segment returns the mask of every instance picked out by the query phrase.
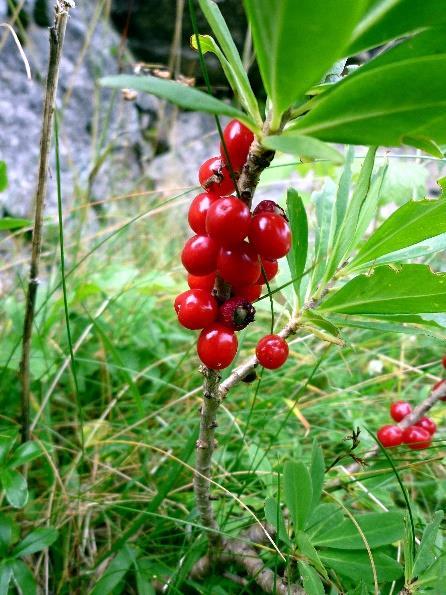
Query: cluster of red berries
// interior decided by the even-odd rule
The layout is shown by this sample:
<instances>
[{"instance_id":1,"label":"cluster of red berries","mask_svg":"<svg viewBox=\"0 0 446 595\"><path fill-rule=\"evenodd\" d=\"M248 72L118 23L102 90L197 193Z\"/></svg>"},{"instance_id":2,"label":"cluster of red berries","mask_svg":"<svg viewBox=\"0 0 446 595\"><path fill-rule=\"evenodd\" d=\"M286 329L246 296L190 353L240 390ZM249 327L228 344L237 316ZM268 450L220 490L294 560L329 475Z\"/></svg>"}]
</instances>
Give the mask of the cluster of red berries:
<instances>
[{"instance_id":1,"label":"cluster of red berries","mask_svg":"<svg viewBox=\"0 0 446 595\"><path fill-rule=\"evenodd\" d=\"M188 273L189 290L177 296L174 305L180 324L191 330L201 330L197 345L197 352L202 363L213 370L229 367L239 347L235 331L243 329L254 320L255 310L253 303L260 297L263 285L273 279L278 271L278 260L287 254L291 246L291 233L284 211L274 201L264 200L251 212L249 206L239 197L232 195L254 139L252 132L237 120L233 120L224 128L223 137L226 150L221 146L221 154L204 162L199 169L199 181L204 190L192 200L188 214L188 222L195 235L186 242L181 255L182 263ZM260 364L268 369L277 369L287 360L288 346L285 340L277 335L269 335L260 340L255 351ZM227 290L228 299L222 301L216 288L217 283L224 283ZM224 154L228 157L231 167L227 165Z\"/></svg>"}]
</instances>

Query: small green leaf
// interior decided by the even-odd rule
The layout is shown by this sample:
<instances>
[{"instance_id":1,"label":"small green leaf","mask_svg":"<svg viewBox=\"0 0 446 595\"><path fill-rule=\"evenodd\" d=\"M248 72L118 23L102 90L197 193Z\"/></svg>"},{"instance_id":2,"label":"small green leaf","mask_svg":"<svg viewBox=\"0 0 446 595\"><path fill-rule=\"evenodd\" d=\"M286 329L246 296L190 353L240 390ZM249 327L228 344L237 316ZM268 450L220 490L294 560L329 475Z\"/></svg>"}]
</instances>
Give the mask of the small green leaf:
<instances>
[{"instance_id":1,"label":"small green leaf","mask_svg":"<svg viewBox=\"0 0 446 595\"><path fill-rule=\"evenodd\" d=\"M308 224L306 212L302 199L295 189L289 188L287 194L287 210L293 238L291 249L287 256L287 258L293 280L293 284L296 295L299 296L299 293L302 275L305 269L308 247Z\"/></svg>"},{"instance_id":2,"label":"small green leaf","mask_svg":"<svg viewBox=\"0 0 446 595\"><path fill-rule=\"evenodd\" d=\"M10 432L4 430L0 432L0 464L3 464L6 460L6 458L13 447L18 435L17 432Z\"/></svg>"},{"instance_id":3,"label":"small green leaf","mask_svg":"<svg viewBox=\"0 0 446 595\"><path fill-rule=\"evenodd\" d=\"M15 508L21 508L26 505L28 498L27 482L23 476L15 470L7 468L0 469L0 483L2 484L7 499L11 506Z\"/></svg>"},{"instance_id":4,"label":"small green leaf","mask_svg":"<svg viewBox=\"0 0 446 595\"><path fill-rule=\"evenodd\" d=\"M339 507L331 503L320 503L313 511L308 521L306 531L310 537L312 542L316 543L317 537L338 526L343 522L344 517Z\"/></svg>"},{"instance_id":5,"label":"small green leaf","mask_svg":"<svg viewBox=\"0 0 446 595\"><path fill-rule=\"evenodd\" d=\"M5 557L9 548L13 544L14 527L14 523L11 517L10 517L5 514L0 514L0 558Z\"/></svg>"},{"instance_id":6,"label":"small green leaf","mask_svg":"<svg viewBox=\"0 0 446 595\"><path fill-rule=\"evenodd\" d=\"M5 162L1 160L0 161L0 192L3 192L8 186L7 167Z\"/></svg>"},{"instance_id":7,"label":"small green leaf","mask_svg":"<svg viewBox=\"0 0 446 595\"><path fill-rule=\"evenodd\" d=\"M32 226L32 222L27 219L13 218L9 217L5 217L0 219L0 231L14 230Z\"/></svg>"},{"instance_id":8,"label":"small green leaf","mask_svg":"<svg viewBox=\"0 0 446 595\"><path fill-rule=\"evenodd\" d=\"M0 594L5 595L9 594L9 586L12 576L12 561L6 561L0 562Z\"/></svg>"},{"instance_id":9,"label":"small green leaf","mask_svg":"<svg viewBox=\"0 0 446 595\"><path fill-rule=\"evenodd\" d=\"M16 547L13 553L15 557L23 557L40 551L52 545L56 540L58 536L58 531L54 528L48 527L50 528L40 528L36 529L27 535Z\"/></svg>"},{"instance_id":10,"label":"small green leaf","mask_svg":"<svg viewBox=\"0 0 446 595\"><path fill-rule=\"evenodd\" d=\"M319 552L321 560L328 566L341 575L348 577L356 581L360 577L368 583L373 583L373 576L370 559L367 552L334 549L332 550L322 550ZM403 575L403 570L401 566L397 561L380 551L372 552L378 578L378 582L386 582L399 579Z\"/></svg>"},{"instance_id":11,"label":"small green leaf","mask_svg":"<svg viewBox=\"0 0 446 595\"><path fill-rule=\"evenodd\" d=\"M136 559L136 556L134 548L126 545L120 550L112 560L103 574L92 590L90 595L105 595L112 592L119 584L123 579Z\"/></svg>"},{"instance_id":12,"label":"small green leaf","mask_svg":"<svg viewBox=\"0 0 446 595\"><path fill-rule=\"evenodd\" d=\"M284 500L289 510L295 531L303 530L306 522L311 511L313 493L310 475L305 465L300 461L287 461L284 466L283 478L284 490Z\"/></svg>"},{"instance_id":13,"label":"small green leaf","mask_svg":"<svg viewBox=\"0 0 446 595\"><path fill-rule=\"evenodd\" d=\"M440 510L435 512L433 520L430 524L427 525L423 533L422 540L415 558L412 576L419 576L435 561L439 554L439 553L435 546L435 541L442 521L444 516L444 511Z\"/></svg>"},{"instance_id":14,"label":"small green leaf","mask_svg":"<svg viewBox=\"0 0 446 595\"><path fill-rule=\"evenodd\" d=\"M14 468L29 462L40 456L42 453L40 448L37 443L32 441L28 441L20 445L14 452L8 463L8 468Z\"/></svg>"},{"instance_id":15,"label":"small green leaf","mask_svg":"<svg viewBox=\"0 0 446 595\"><path fill-rule=\"evenodd\" d=\"M323 453L321 448L315 439L313 442L310 467L310 470L313 492L311 509L314 510L318 506L322 492L325 473L325 465Z\"/></svg>"},{"instance_id":16,"label":"small green leaf","mask_svg":"<svg viewBox=\"0 0 446 595\"><path fill-rule=\"evenodd\" d=\"M262 144L271 149L285 153L296 155L300 157L314 159L321 159L331 161L336 165L341 165L344 160L343 155L331 146L314 138L300 135L291 131L285 132L279 136L268 136L263 139Z\"/></svg>"},{"instance_id":17,"label":"small green leaf","mask_svg":"<svg viewBox=\"0 0 446 595\"><path fill-rule=\"evenodd\" d=\"M153 564L150 559L146 558L138 558L134 563L137 589L138 595L155 595L155 590L151 583L154 574L153 569Z\"/></svg>"},{"instance_id":18,"label":"small green leaf","mask_svg":"<svg viewBox=\"0 0 446 595\"><path fill-rule=\"evenodd\" d=\"M325 568L321 561L317 552L306 533L302 531L298 531L295 536L295 540L298 547L300 553L308 559L316 569L324 578L328 580L328 576Z\"/></svg>"},{"instance_id":19,"label":"small green leaf","mask_svg":"<svg viewBox=\"0 0 446 595\"><path fill-rule=\"evenodd\" d=\"M330 263L329 255L330 243L330 231L333 209L335 208L336 194L336 185L329 177L320 191L314 192L312 198L315 205L317 222L315 244L314 268L311 280L311 294L313 294L321 278L327 274L327 258Z\"/></svg>"},{"instance_id":20,"label":"small green leaf","mask_svg":"<svg viewBox=\"0 0 446 595\"><path fill-rule=\"evenodd\" d=\"M268 523L273 526L276 530L280 539L286 543L287 545L291 544L285 525L282 512L275 498L270 497L265 500L264 509L265 513L265 517Z\"/></svg>"},{"instance_id":21,"label":"small green leaf","mask_svg":"<svg viewBox=\"0 0 446 595\"><path fill-rule=\"evenodd\" d=\"M223 115L240 120L256 133L257 129L252 120L244 113L202 91L196 89L171 80L160 79L152 76L119 75L102 78L99 83L105 87L109 87L119 89L129 88L137 91L146 92L167 100L185 109L206 112L214 114Z\"/></svg>"},{"instance_id":22,"label":"small green leaf","mask_svg":"<svg viewBox=\"0 0 446 595\"><path fill-rule=\"evenodd\" d=\"M322 582L317 572L311 566L306 563L302 561L298 561L298 568L302 578L304 590L307 595L324 595L325 593L324 587Z\"/></svg>"},{"instance_id":23,"label":"small green leaf","mask_svg":"<svg viewBox=\"0 0 446 595\"><path fill-rule=\"evenodd\" d=\"M23 595L37 595L37 586L36 582L32 573L28 567L23 561L19 560L14 560L11 564L12 571L13 575L13 579L19 591Z\"/></svg>"}]
</instances>

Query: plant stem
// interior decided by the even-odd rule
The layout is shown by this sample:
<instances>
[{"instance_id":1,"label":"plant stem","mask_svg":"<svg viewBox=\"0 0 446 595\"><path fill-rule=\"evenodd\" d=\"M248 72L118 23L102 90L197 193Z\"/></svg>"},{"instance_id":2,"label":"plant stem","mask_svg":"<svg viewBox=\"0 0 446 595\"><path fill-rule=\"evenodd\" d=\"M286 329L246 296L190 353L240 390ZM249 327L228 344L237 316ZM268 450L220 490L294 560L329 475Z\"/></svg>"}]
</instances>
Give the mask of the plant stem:
<instances>
[{"instance_id":1,"label":"plant stem","mask_svg":"<svg viewBox=\"0 0 446 595\"><path fill-rule=\"evenodd\" d=\"M31 260L25 308L25 316L23 330L22 355L20 364L21 396L21 430L23 443L29 439L30 431L30 360L32 333L34 320L36 299L39 282L39 270L42 240L43 219L45 200L47 188L47 175L49 163L49 155L51 143L53 118L59 75L63 43L69 14L69 9L74 7L74 2L70 0L57 0L55 8L55 18L54 23L50 30L50 50L40 146L40 152L37 187L35 201L34 225L33 230Z\"/></svg>"}]
</instances>

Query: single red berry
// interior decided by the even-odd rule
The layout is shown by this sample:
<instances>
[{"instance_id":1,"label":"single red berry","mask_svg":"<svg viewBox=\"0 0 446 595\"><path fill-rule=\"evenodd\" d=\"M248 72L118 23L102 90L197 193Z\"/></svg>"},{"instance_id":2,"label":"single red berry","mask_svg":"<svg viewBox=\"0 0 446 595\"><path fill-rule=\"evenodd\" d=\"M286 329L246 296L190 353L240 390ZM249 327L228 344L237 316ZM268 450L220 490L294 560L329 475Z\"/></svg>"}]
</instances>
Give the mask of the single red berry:
<instances>
[{"instance_id":1,"label":"single red berry","mask_svg":"<svg viewBox=\"0 0 446 595\"><path fill-rule=\"evenodd\" d=\"M264 368L271 369L276 369L282 366L288 358L289 350L287 342L281 337L277 335L267 335L259 341L256 347L256 356L259 362Z\"/></svg>"},{"instance_id":2,"label":"single red berry","mask_svg":"<svg viewBox=\"0 0 446 595\"><path fill-rule=\"evenodd\" d=\"M421 427L415 426L410 426L403 431L403 442L409 446L413 450L420 450L429 447L431 443L431 436L429 432L425 429Z\"/></svg>"},{"instance_id":3,"label":"single red berry","mask_svg":"<svg viewBox=\"0 0 446 595\"><path fill-rule=\"evenodd\" d=\"M216 299L208 292L202 289L191 289L178 296L178 309L176 301L175 306L180 324L186 328L193 330L203 329L214 322L218 313L218 305Z\"/></svg>"},{"instance_id":4,"label":"single red berry","mask_svg":"<svg viewBox=\"0 0 446 595\"><path fill-rule=\"evenodd\" d=\"M245 241L236 246L231 248L221 248L217 261L217 268L224 280L234 286L250 285L256 283L261 271L259 258L257 253L253 247Z\"/></svg>"},{"instance_id":5,"label":"single red berry","mask_svg":"<svg viewBox=\"0 0 446 595\"><path fill-rule=\"evenodd\" d=\"M444 387L446 382L446 380L440 380L432 387L432 391L436 391L437 390L441 387ZM440 400L445 401L446 401L446 396L442 397L440 397Z\"/></svg>"},{"instance_id":6,"label":"single red berry","mask_svg":"<svg viewBox=\"0 0 446 595\"><path fill-rule=\"evenodd\" d=\"M256 206L252 214L255 215L268 212L280 215L288 222L288 219L284 210L284 209L275 202L271 200L263 200Z\"/></svg>"},{"instance_id":7,"label":"single red berry","mask_svg":"<svg viewBox=\"0 0 446 595\"><path fill-rule=\"evenodd\" d=\"M237 338L233 330L219 323L215 323L204 329L200 334L197 345L197 352L200 359L205 366L212 369L223 369L229 366L233 360L237 352L238 344Z\"/></svg>"},{"instance_id":8,"label":"single red berry","mask_svg":"<svg viewBox=\"0 0 446 595\"><path fill-rule=\"evenodd\" d=\"M182 251L181 258L183 265L188 272L194 275L201 276L210 274L216 270L218 251L219 253L219 247L217 243L207 236L201 235L195 235L187 241Z\"/></svg>"},{"instance_id":9,"label":"single red berry","mask_svg":"<svg viewBox=\"0 0 446 595\"><path fill-rule=\"evenodd\" d=\"M208 192L214 193L219 196L226 196L230 194L234 191L235 187L231 177L230 172L223 159L219 156L208 159L199 167L199 181L201 186Z\"/></svg>"},{"instance_id":10,"label":"single red berry","mask_svg":"<svg viewBox=\"0 0 446 595\"><path fill-rule=\"evenodd\" d=\"M206 235L206 218L209 207L215 202L219 200L219 196L215 195L210 192L204 192L197 195L191 202L188 213L188 221L191 228L196 234L202 235Z\"/></svg>"},{"instance_id":11,"label":"single red berry","mask_svg":"<svg viewBox=\"0 0 446 595\"><path fill-rule=\"evenodd\" d=\"M271 281L276 275L278 271L278 264L277 260L269 260L261 257L261 265L262 269L259 277L257 281L258 284L264 284L266 283L264 275L265 272L267 282Z\"/></svg>"},{"instance_id":12,"label":"single red berry","mask_svg":"<svg viewBox=\"0 0 446 595\"><path fill-rule=\"evenodd\" d=\"M178 315L180 308L185 296L185 291L177 296L176 297L174 303L174 308L177 314Z\"/></svg>"},{"instance_id":13,"label":"single red berry","mask_svg":"<svg viewBox=\"0 0 446 595\"><path fill-rule=\"evenodd\" d=\"M240 171L245 163L247 159L250 147L254 139L254 134L245 126L237 120L231 120L224 129L223 136L230 162L233 170L236 171ZM221 155L226 159L223 143L221 143L220 146Z\"/></svg>"},{"instance_id":14,"label":"single red berry","mask_svg":"<svg viewBox=\"0 0 446 595\"><path fill-rule=\"evenodd\" d=\"M248 236L250 242L259 254L266 259L274 260L282 257L286 255L290 249L291 245L291 234L289 226L282 216L271 213L261 213L252 217Z\"/></svg>"},{"instance_id":15,"label":"single red berry","mask_svg":"<svg viewBox=\"0 0 446 595\"><path fill-rule=\"evenodd\" d=\"M250 285L233 287L233 291L234 297L241 297L246 299L251 302L256 301L260 296L262 292L262 287L257 284L253 284L255 285Z\"/></svg>"},{"instance_id":16,"label":"single red berry","mask_svg":"<svg viewBox=\"0 0 446 595\"><path fill-rule=\"evenodd\" d=\"M436 432L437 428L435 422L431 419L427 417L422 417L419 421L415 423L415 426L423 428L428 431L431 436Z\"/></svg>"},{"instance_id":17,"label":"single red berry","mask_svg":"<svg viewBox=\"0 0 446 595\"><path fill-rule=\"evenodd\" d=\"M400 427L393 425L384 425L379 429L377 433L377 437L380 442L385 448L399 446L402 442L403 435L403 431Z\"/></svg>"},{"instance_id":18,"label":"single red berry","mask_svg":"<svg viewBox=\"0 0 446 595\"><path fill-rule=\"evenodd\" d=\"M442 360L442 364L443 368L445 368L446 370L446 356L443 356Z\"/></svg>"},{"instance_id":19,"label":"single red berry","mask_svg":"<svg viewBox=\"0 0 446 595\"><path fill-rule=\"evenodd\" d=\"M191 289L201 289L206 290L210 292L214 288L216 276L215 271L207 275L199 276L193 275L189 273L187 279L188 284Z\"/></svg>"},{"instance_id":20,"label":"single red berry","mask_svg":"<svg viewBox=\"0 0 446 595\"><path fill-rule=\"evenodd\" d=\"M206 219L206 231L209 236L218 242L224 247L231 247L241 243L248 234L251 218L251 214L248 206L241 200L233 196L229 196L220 199L213 203L209 208Z\"/></svg>"},{"instance_id":21,"label":"single red berry","mask_svg":"<svg viewBox=\"0 0 446 595\"><path fill-rule=\"evenodd\" d=\"M400 400L391 404L390 409L390 414L393 420L397 422L401 421L408 415L412 412L412 406L407 402Z\"/></svg>"},{"instance_id":22,"label":"single red berry","mask_svg":"<svg viewBox=\"0 0 446 595\"><path fill-rule=\"evenodd\" d=\"M255 309L251 302L241 297L233 297L226 301L220 308L218 315L218 322L236 330L241 330L255 320Z\"/></svg>"}]
</instances>

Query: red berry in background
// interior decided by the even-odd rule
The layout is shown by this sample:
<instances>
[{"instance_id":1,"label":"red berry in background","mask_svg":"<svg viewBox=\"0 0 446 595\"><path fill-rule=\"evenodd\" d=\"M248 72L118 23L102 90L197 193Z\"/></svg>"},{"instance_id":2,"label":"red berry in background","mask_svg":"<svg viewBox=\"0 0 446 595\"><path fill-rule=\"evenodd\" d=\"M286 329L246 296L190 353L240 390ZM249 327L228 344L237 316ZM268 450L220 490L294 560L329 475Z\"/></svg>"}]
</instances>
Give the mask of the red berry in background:
<instances>
[{"instance_id":1,"label":"red berry in background","mask_svg":"<svg viewBox=\"0 0 446 595\"><path fill-rule=\"evenodd\" d=\"M223 132L223 136L230 162L233 170L240 171L245 163L247 159L250 147L254 139L254 134L245 126L237 120L233 120L228 123ZM220 146L220 151L223 158L227 160L222 142Z\"/></svg>"},{"instance_id":2,"label":"red berry in background","mask_svg":"<svg viewBox=\"0 0 446 595\"><path fill-rule=\"evenodd\" d=\"M234 286L250 285L256 283L261 271L259 258L257 252L248 242L243 242L232 248L221 248L217 261L217 268L224 280Z\"/></svg>"},{"instance_id":3,"label":"red berry in background","mask_svg":"<svg viewBox=\"0 0 446 595\"><path fill-rule=\"evenodd\" d=\"M187 241L182 251L181 258L183 265L188 272L197 276L210 274L216 270L217 258L219 250L218 244L213 240L207 236L201 235L195 235Z\"/></svg>"},{"instance_id":4,"label":"red berry in background","mask_svg":"<svg viewBox=\"0 0 446 595\"><path fill-rule=\"evenodd\" d=\"M233 287L233 291L234 297L241 297L246 299L251 302L256 301L261 295L262 291L262 287L257 284L253 284L255 285L250 285Z\"/></svg>"},{"instance_id":5,"label":"red berry in background","mask_svg":"<svg viewBox=\"0 0 446 595\"><path fill-rule=\"evenodd\" d=\"M427 417L422 417L419 421L415 423L415 426L423 428L428 431L431 436L436 432L437 427L434 421L431 419Z\"/></svg>"},{"instance_id":6,"label":"red berry in background","mask_svg":"<svg viewBox=\"0 0 446 595\"><path fill-rule=\"evenodd\" d=\"M193 275L189 273L187 279L188 284L191 289L202 289L211 292L214 287L215 283L216 276L216 272L209 273L211 274L201 276Z\"/></svg>"},{"instance_id":7,"label":"red berry in background","mask_svg":"<svg viewBox=\"0 0 446 595\"><path fill-rule=\"evenodd\" d=\"M287 342L281 337L277 335L267 335L259 341L256 347L256 356L259 362L264 368L271 369L276 369L282 366L288 358L289 350Z\"/></svg>"},{"instance_id":8,"label":"red berry in background","mask_svg":"<svg viewBox=\"0 0 446 595\"><path fill-rule=\"evenodd\" d=\"M431 443L431 436L429 432L425 429L421 427L417 426L410 426L403 431L403 443L407 444L412 450L420 450L429 447Z\"/></svg>"},{"instance_id":9,"label":"red berry in background","mask_svg":"<svg viewBox=\"0 0 446 595\"><path fill-rule=\"evenodd\" d=\"M240 297L233 297L226 301L220 308L218 315L218 322L236 330L241 330L255 320L255 309L251 302L244 298Z\"/></svg>"},{"instance_id":10,"label":"red berry in background","mask_svg":"<svg viewBox=\"0 0 446 595\"><path fill-rule=\"evenodd\" d=\"M445 368L446 370L446 356L443 356L442 360L442 364L443 368Z\"/></svg>"},{"instance_id":11,"label":"red berry in background","mask_svg":"<svg viewBox=\"0 0 446 595\"><path fill-rule=\"evenodd\" d=\"M265 213L267 212L275 214L280 215L288 221L286 214L283 208L281 207L275 202L271 200L263 200L256 206L253 212L253 215L256 215L260 213Z\"/></svg>"},{"instance_id":12,"label":"red berry in background","mask_svg":"<svg viewBox=\"0 0 446 595\"><path fill-rule=\"evenodd\" d=\"M209 192L204 192L197 195L191 202L188 213L188 221L191 228L196 234L202 235L206 235L206 216L209 208L215 201L219 200L220 197Z\"/></svg>"},{"instance_id":13,"label":"red berry in background","mask_svg":"<svg viewBox=\"0 0 446 595\"><path fill-rule=\"evenodd\" d=\"M271 213L261 213L254 216L251 221L248 237L250 242L258 253L264 258L273 260L281 258L287 254L291 246L291 234L289 226L286 220L279 215Z\"/></svg>"},{"instance_id":14,"label":"red berry in background","mask_svg":"<svg viewBox=\"0 0 446 595\"><path fill-rule=\"evenodd\" d=\"M233 196L229 196L220 199L213 203L209 208L206 219L206 233L224 247L229 247L234 246L242 242L248 233L251 219L251 214L248 206L241 200Z\"/></svg>"},{"instance_id":15,"label":"red berry in background","mask_svg":"<svg viewBox=\"0 0 446 595\"><path fill-rule=\"evenodd\" d=\"M261 257L261 267L263 268L257 281L258 284L264 284L266 283L263 272L264 273L268 282L274 278L278 271L278 264L277 260L268 260Z\"/></svg>"},{"instance_id":16,"label":"red berry in background","mask_svg":"<svg viewBox=\"0 0 446 595\"><path fill-rule=\"evenodd\" d=\"M202 329L212 324L216 319L218 312L218 304L214 297L207 291L200 289L191 289L178 296L178 309L176 303L175 306L180 324L186 328L193 330Z\"/></svg>"},{"instance_id":17,"label":"red berry in background","mask_svg":"<svg viewBox=\"0 0 446 595\"><path fill-rule=\"evenodd\" d=\"M407 402L401 400L391 404L390 409L390 414L393 420L397 422L401 421L408 415L412 412L412 406Z\"/></svg>"},{"instance_id":18,"label":"red berry in background","mask_svg":"<svg viewBox=\"0 0 446 595\"><path fill-rule=\"evenodd\" d=\"M403 435L403 430L397 426L393 425L384 425L379 429L377 433L377 437L379 441L385 448L398 446L402 443Z\"/></svg>"},{"instance_id":19,"label":"red berry in background","mask_svg":"<svg viewBox=\"0 0 446 595\"><path fill-rule=\"evenodd\" d=\"M223 369L229 366L233 360L237 352L238 344L237 338L233 330L219 323L215 323L204 329L200 334L197 345L197 352L199 357L203 364L209 368L218 370Z\"/></svg>"},{"instance_id":20,"label":"red berry in background","mask_svg":"<svg viewBox=\"0 0 446 595\"><path fill-rule=\"evenodd\" d=\"M432 387L432 391L436 391L437 390L441 387L444 387L446 383L446 380L440 380ZM446 401L446 396L442 397L440 397L440 400L445 401Z\"/></svg>"},{"instance_id":21,"label":"red berry in background","mask_svg":"<svg viewBox=\"0 0 446 595\"><path fill-rule=\"evenodd\" d=\"M201 186L208 192L214 193L219 196L225 196L230 194L234 191L235 187L231 177L230 172L223 159L219 156L208 159L200 166L199 173L199 181Z\"/></svg>"}]
</instances>

